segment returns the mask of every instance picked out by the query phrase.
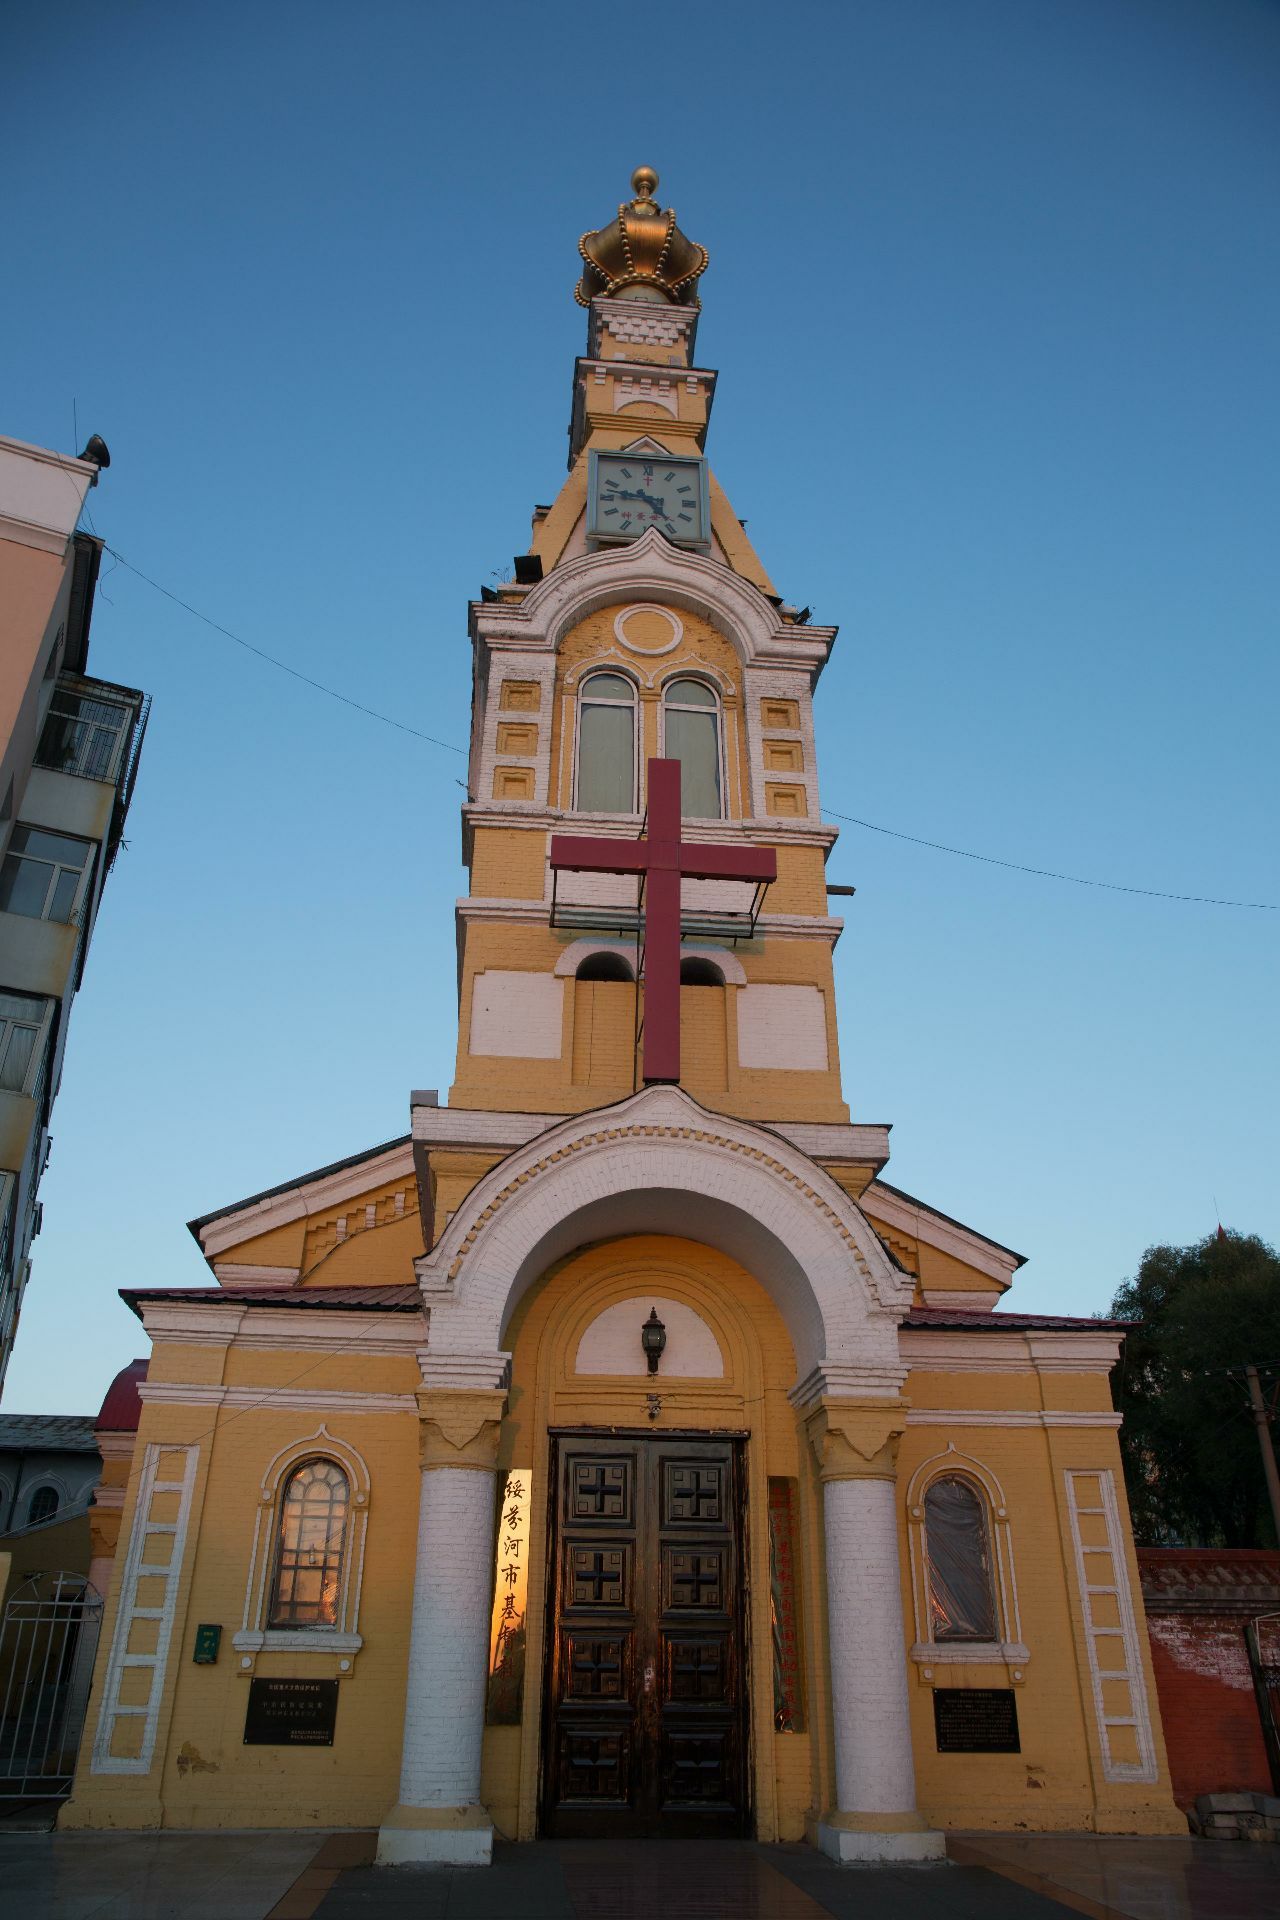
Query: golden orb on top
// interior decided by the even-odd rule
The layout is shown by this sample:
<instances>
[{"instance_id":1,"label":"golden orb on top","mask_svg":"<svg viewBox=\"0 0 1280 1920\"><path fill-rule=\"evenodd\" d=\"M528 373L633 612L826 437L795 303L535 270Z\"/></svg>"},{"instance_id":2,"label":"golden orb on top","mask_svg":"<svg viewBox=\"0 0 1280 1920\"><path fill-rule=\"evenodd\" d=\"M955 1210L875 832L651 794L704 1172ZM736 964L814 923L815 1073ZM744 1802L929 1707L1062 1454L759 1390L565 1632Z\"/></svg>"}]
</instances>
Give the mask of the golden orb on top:
<instances>
[{"instance_id":1,"label":"golden orb on top","mask_svg":"<svg viewBox=\"0 0 1280 1920\"><path fill-rule=\"evenodd\" d=\"M695 284L709 262L706 249L690 240L678 229L674 209L661 210L654 198L660 179L653 167L641 166L632 174L633 201L619 205L617 217L601 229L582 235L578 247L585 266L574 295L580 305L589 306L593 298L602 296L666 301L695 308L700 306Z\"/></svg>"}]
</instances>

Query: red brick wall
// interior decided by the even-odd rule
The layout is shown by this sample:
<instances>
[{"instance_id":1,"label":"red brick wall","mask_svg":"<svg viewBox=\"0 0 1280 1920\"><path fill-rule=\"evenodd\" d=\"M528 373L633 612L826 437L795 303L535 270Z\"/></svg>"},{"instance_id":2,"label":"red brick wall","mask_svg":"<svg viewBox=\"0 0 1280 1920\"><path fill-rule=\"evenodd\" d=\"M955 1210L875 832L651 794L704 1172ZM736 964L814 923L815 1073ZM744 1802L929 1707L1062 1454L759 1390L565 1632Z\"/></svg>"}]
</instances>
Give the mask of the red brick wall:
<instances>
[{"instance_id":1,"label":"red brick wall","mask_svg":"<svg viewBox=\"0 0 1280 1920\"><path fill-rule=\"evenodd\" d=\"M1139 1559L1154 1668L1175 1798L1188 1808L1198 1795L1218 1791L1273 1791L1243 1631L1249 1619L1280 1606L1280 1553L1218 1550L1139 1549Z\"/></svg>"}]
</instances>

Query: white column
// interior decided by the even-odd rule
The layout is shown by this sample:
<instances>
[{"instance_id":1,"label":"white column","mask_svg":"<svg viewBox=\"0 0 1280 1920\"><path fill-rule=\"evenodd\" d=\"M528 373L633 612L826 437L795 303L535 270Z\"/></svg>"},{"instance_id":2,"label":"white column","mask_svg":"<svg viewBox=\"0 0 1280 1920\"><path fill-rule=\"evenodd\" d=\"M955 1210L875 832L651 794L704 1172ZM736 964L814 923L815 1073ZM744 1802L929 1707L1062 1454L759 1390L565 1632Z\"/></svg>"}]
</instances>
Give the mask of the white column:
<instances>
[{"instance_id":1,"label":"white column","mask_svg":"<svg viewBox=\"0 0 1280 1920\"><path fill-rule=\"evenodd\" d=\"M837 1806L819 1822L819 1845L832 1857L844 1863L921 1862L945 1859L943 1834L928 1830L917 1809L909 1708L897 1517L895 1409L844 1408L829 1402L811 1428L823 1479L828 1631L834 1727Z\"/></svg>"},{"instance_id":2,"label":"white column","mask_svg":"<svg viewBox=\"0 0 1280 1920\"><path fill-rule=\"evenodd\" d=\"M493 1828L479 1795L486 1690L489 1611L493 1575L496 1454L503 1394L434 1392L421 1394L423 1454L399 1803L381 1824L377 1854L378 1865L421 1863L488 1865L492 1853Z\"/></svg>"}]
</instances>

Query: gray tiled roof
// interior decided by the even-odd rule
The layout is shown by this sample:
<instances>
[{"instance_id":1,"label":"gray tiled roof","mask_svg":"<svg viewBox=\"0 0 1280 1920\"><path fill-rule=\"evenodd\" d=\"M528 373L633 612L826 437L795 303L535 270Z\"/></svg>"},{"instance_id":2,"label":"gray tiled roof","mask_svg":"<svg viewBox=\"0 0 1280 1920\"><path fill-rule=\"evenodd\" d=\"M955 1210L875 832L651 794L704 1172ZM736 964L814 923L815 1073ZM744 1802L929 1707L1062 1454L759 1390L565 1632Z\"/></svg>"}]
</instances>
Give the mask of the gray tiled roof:
<instances>
[{"instance_id":1,"label":"gray tiled roof","mask_svg":"<svg viewBox=\"0 0 1280 1920\"><path fill-rule=\"evenodd\" d=\"M93 1415L78 1416L43 1414L0 1414L0 1450L38 1450L96 1453L95 1420Z\"/></svg>"}]
</instances>

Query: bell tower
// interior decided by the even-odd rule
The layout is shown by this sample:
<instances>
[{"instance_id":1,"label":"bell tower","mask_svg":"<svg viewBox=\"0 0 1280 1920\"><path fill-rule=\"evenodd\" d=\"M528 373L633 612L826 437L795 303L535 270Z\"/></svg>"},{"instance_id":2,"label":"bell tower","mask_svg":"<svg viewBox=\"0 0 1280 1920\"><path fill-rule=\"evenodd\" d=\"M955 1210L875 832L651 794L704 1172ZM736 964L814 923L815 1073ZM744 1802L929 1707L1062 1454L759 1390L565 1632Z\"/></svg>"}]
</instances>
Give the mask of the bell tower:
<instances>
[{"instance_id":1,"label":"bell tower","mask_svg":"<svg viewBox=\"0 0 1280 1920\"><path fill-rule=\"evenodd\" d=\"M844 1122L831 964L842 923L828 915L824 868L836 832L820 821L811 693L836 635L781 599L705 458L716 373L695 363L700 281L709 257L656 201L657 174L640 167L614 220L582 237L576 301L588 311L586 353L574 361L568 476L553 504L535 509L529 552L516 558L514 579L471 605L475 697L463 849L471 884L459 906L460 1044L450 1106L566 1113L611 1104L640 1086L644 1060L647 881L636 846L650 844L650 762L678 762L680 844L678 1082L706 1106L752 1119ZM592 836L596 870L576 872L552 856L551 837ZM618 842L618 871L608 871L608 842Z\"/></svg>"}]
</instances>

